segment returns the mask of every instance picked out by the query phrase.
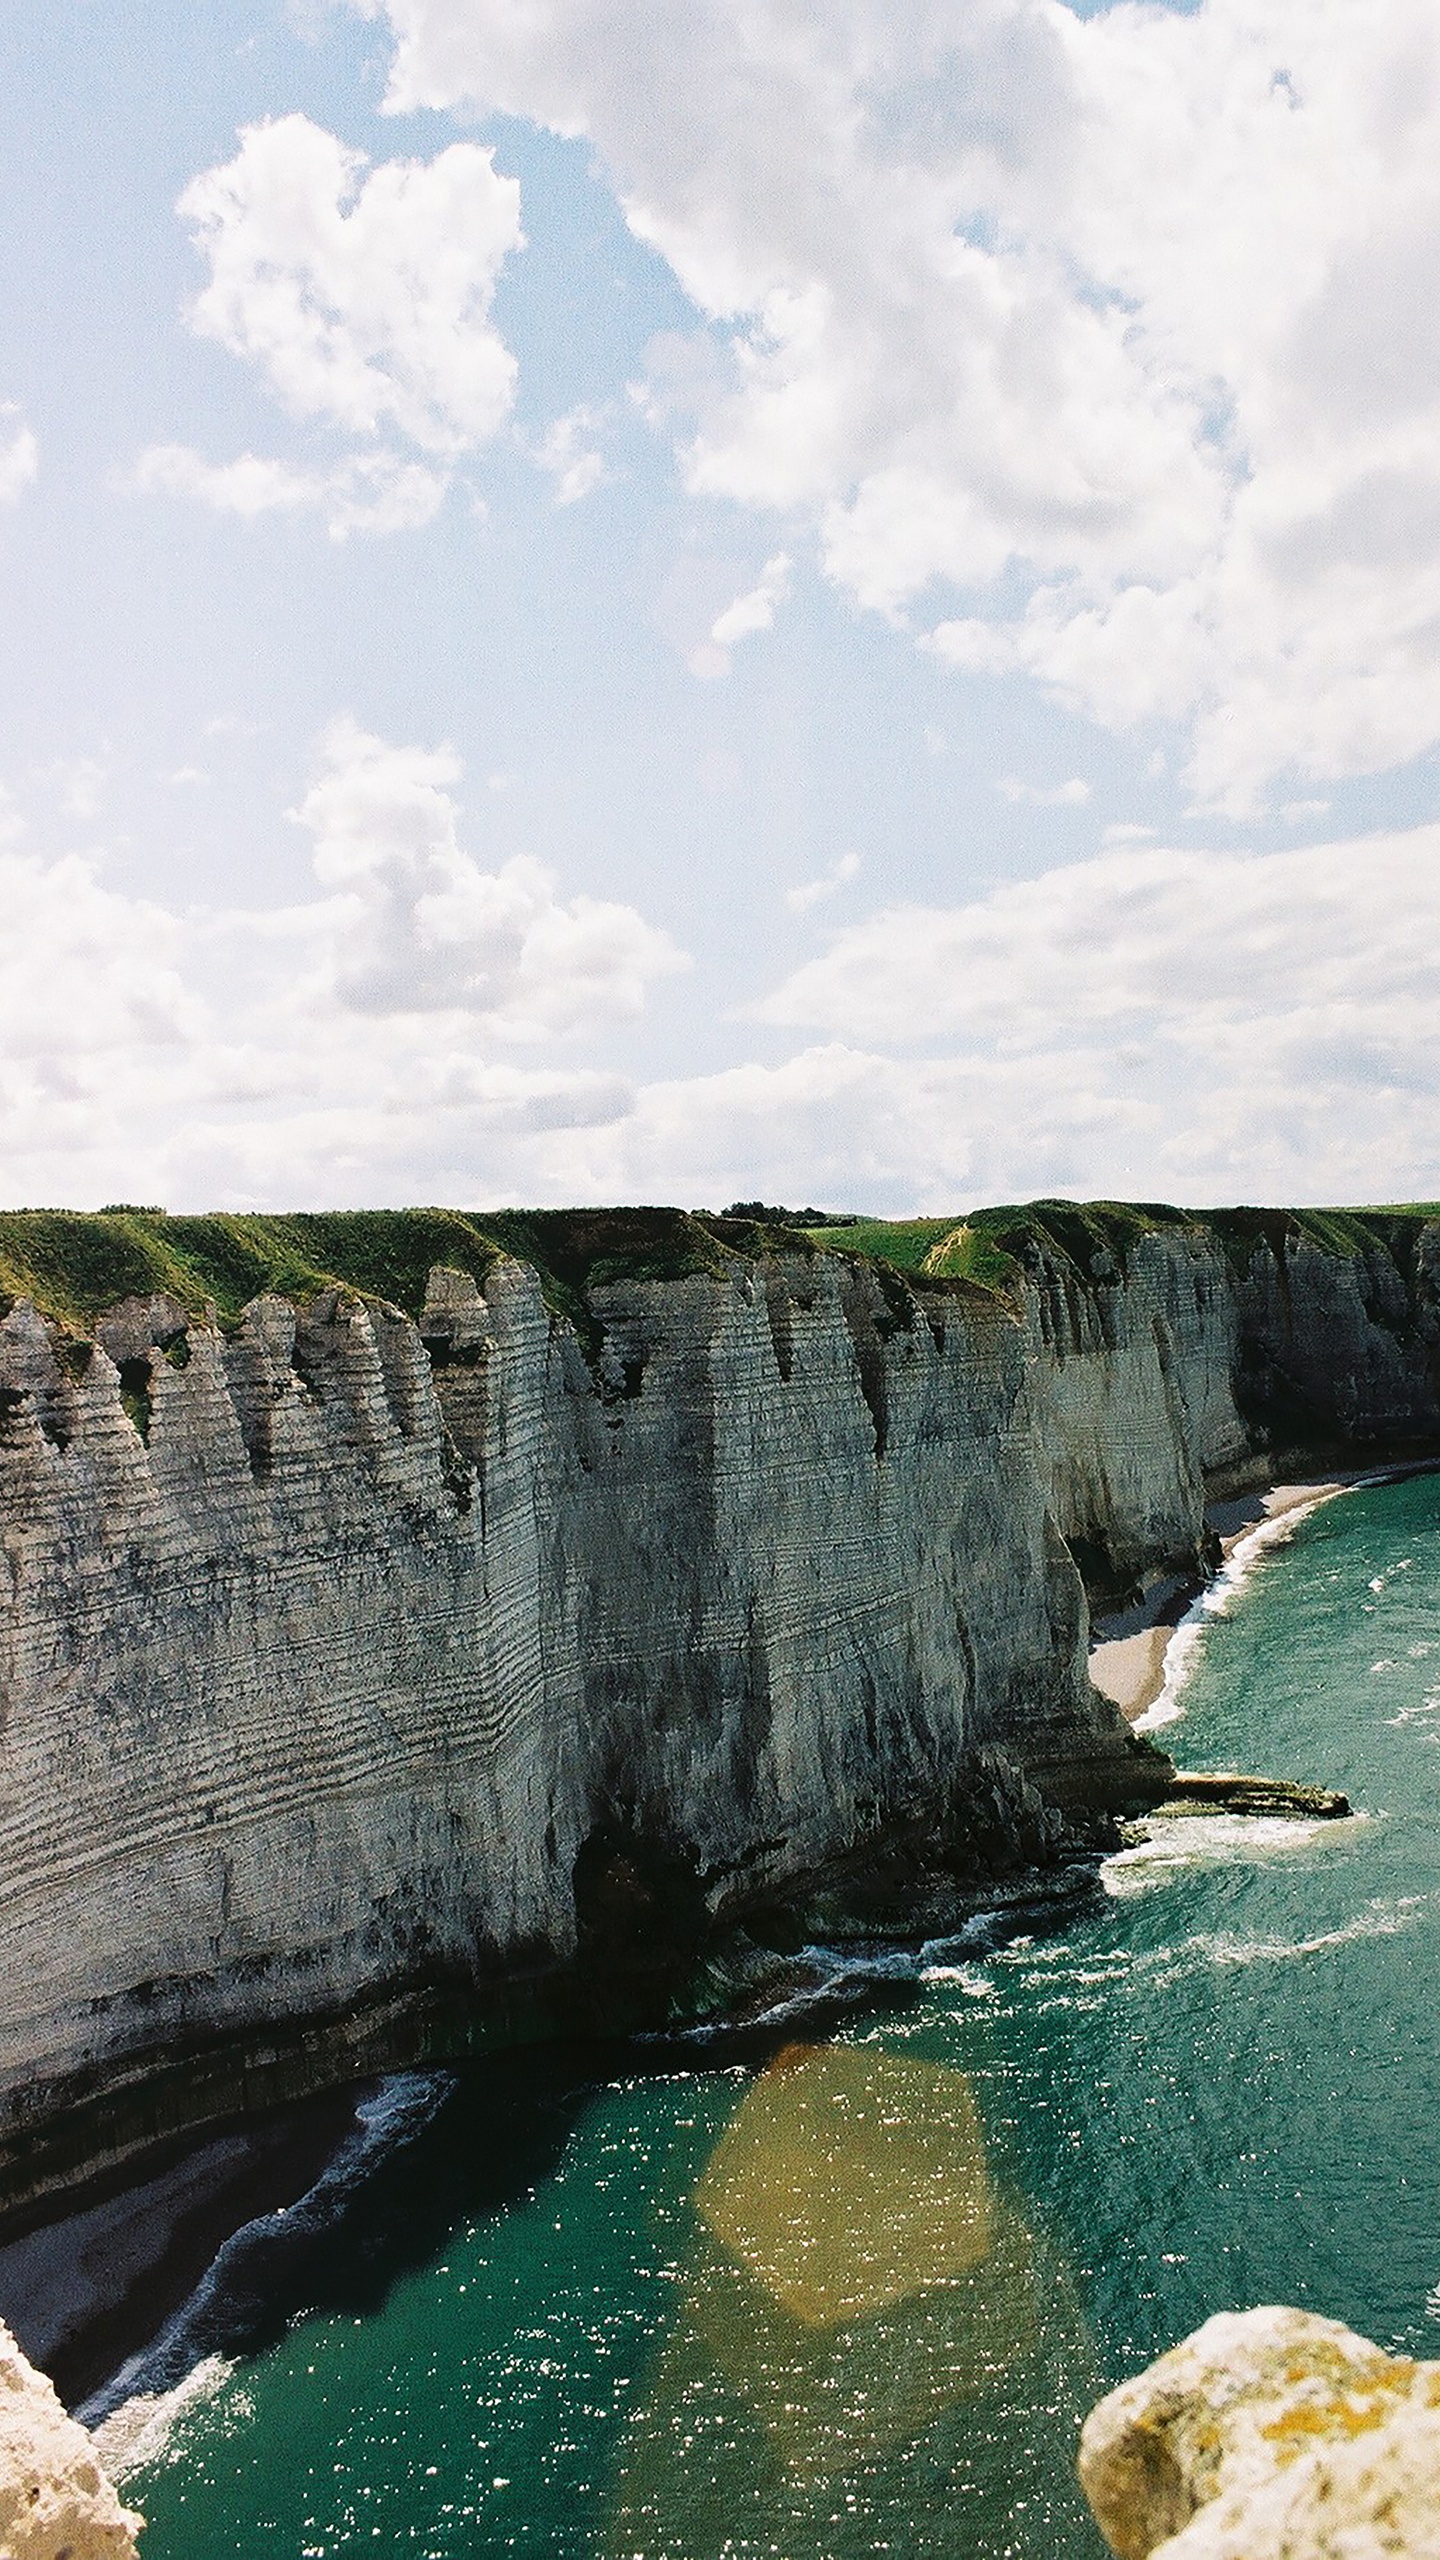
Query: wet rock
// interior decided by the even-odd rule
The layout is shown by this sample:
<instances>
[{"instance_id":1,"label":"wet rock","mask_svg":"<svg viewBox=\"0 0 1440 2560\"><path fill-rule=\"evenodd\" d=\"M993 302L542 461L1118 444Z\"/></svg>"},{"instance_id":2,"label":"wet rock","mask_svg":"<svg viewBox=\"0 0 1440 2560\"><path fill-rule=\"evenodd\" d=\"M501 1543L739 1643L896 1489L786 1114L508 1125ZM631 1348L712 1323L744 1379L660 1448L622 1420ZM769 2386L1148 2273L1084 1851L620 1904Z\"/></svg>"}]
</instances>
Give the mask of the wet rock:
<instances>
[{"instance_id":1,"label":"wet rock","mask_svg":"<svg viewBox=\"0 0 1440 2560\"><path fill-rule=\"evenodd\" d=\"M1225 1812L1253 1815L1286 1815L1309 1819L1338 1819L1351 1814L1349 1800L1339 1791L1294 1781L1238 1773L1176 1771L1163 1796L1164 1809L1175 1812Z\"/></svg>"},{"instance_id":2,"label":"wet rock","mask_svg":"<svg viewBox=\"0 0 1440 2560\"><path fill-rule=\"evenodd\" d=\"M1335 2321L1290 2308L1268 2307L1211 2318L1198 2332L1101 2402L1084 2425L1079 2460L1081 2480L1097 2520L1119 2560L1372 2560L1433 2560L1440 2551L1440 2364L1393 2357Z\"/></svg>"}]
</instances>

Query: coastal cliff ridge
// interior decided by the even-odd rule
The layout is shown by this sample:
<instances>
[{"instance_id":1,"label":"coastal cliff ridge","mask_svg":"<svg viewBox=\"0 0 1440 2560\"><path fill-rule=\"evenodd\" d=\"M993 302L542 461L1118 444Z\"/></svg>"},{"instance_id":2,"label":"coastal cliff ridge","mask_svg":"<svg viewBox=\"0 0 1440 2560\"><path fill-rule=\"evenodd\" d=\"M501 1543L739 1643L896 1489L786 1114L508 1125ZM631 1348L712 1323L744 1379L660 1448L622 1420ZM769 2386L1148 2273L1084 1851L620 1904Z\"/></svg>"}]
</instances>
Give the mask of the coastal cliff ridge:
<instances>
[{"instance_id":1,"label":"coastal cliff ridge","mask_svg":"<svg viewBox=\"0 0 1440 2560\"><path fill-rule=\"evenodd\" d=\"M1440 1225L1430 1211L1194 1213L1056 1203L953 1220L815 1227L667 1210L173 1218L149 1209L0 1214L0 1535L7 1589L0 1668L0 1889L14 1962L0 2034L0 2192L14 2200L177 2129L377 2067L565 2024L650 2022L687 1999L724 1947L774 1955L805 1920L884 1932L951 1910L964 1892L1093 1850L1170 1775L1087 1679L1088 1610L1207 1565L1206 1501L1303 1454L1431 1454L1440 1442Z\"/></svg>"}]
</instances>

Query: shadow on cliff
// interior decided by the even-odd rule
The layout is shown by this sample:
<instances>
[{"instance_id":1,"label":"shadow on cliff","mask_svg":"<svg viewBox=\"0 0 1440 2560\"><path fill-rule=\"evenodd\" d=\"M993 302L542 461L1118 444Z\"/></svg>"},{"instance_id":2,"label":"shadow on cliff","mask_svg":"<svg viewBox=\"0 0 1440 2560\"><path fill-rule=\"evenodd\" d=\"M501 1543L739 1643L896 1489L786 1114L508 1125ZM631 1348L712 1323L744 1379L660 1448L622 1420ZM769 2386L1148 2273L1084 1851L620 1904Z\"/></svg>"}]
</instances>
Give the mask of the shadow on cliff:
<instances>
[{"instance_id":1,"label":"shadow on cliff","mask_svg":"<svg viewBox=\"0 0 1440 2560\"><path fill-rule=\"evenodd\" d=\"M250 2356L271 2349L302 2314L368 2316L380 2311L393 2287L440 2254L458 2225L504 2213L555 2172L583 2108L614 2077L734 2069L763 2073L798 2030L821 2040L847 2019L902 2011L918 1996L913 1950L848 1947L826 1983L798 1971L791 1995L756 2016L634 2038L576 2038L499 2051L439 2071L407 2073L252 2117L147 2156L143 2174L97 2182L71 2198L68 2212L0 2227L0 2314L51 2374L63 2400L93 2420L133 2393L170 2390L207 2355ZM1078 1906L1039 1898L986 1914L978 1923L992 1945L1022 1929L1040 1936L1070 1925Z\"/></svg>"}]
</instances>

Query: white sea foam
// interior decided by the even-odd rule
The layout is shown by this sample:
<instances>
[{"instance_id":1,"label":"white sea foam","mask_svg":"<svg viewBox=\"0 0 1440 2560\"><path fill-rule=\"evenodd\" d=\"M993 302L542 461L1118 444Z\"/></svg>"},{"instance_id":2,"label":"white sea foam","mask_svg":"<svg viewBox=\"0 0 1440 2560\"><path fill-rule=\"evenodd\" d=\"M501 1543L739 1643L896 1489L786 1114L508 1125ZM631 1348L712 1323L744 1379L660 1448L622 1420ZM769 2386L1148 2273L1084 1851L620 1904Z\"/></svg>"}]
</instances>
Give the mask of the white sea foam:
<instances>
[{"instance_id":1,"label":"white sea foam","mask_svg":"<svg viewBox=\"0 0 1440 2560\"><path fill-rule=\"evenodd\" d=\"M988 1955L1006 1939L1007 1931L1013 1931L1014 1909L1002 1906L977 1912L953 1935L924 1941L919 1950L921 1965L928 1966L958 1964ZM1032 1942L1029 1934L1011 1935L1008 1942L1015 1945L1028 1945Z\"/></svg>"},{"instance_id":2,"label":"white sea foam","mask_svg":"<svg viewBox=\"0 0 1440 2560\"><path fill-rule=\"evenodd\" d=\"M1423 1699L1401 1708L1395 1715L1384 1720L1391 1729L1414 1730L1416 1739L1432 1746L1440 1742L1440 1693L1430 1693Z\"/></svg>"},{"instance_id":3,"label":"white sea foam","mask_svg":"<svg viewBox=\"0 0 1440 2560\"><path fill-rule=\"evenodd\" d=\"M998 1988L977 1964L948 1965L934 1964L922 1967L917 1979L927 1987L955 1987L971 1999L993 2000L999 1997Z\"/></svg>"},{"instance_id":4,"label":"white sea foam","mask_svg":"<svg viewBox=\"0 0 1440 2560\"><path fill-rule=\"evenodd\" d=\"M130 2469L156 2457L170 2431L198 2399L212 2398L232 2371L231 2362L215 2351L215 2321L232 2278L254 2243L272 2237L309 2236L336 2220L356 2190L387 2155L412 2139L428 2124L455 2083L451 2072L394 2074L356 2107L357 2124L313 2185L297 2202L252 2219L224 2241L194 2292L165 2324L155 2339L128 2360L75 2414L92 2430L115 2428L118 2443L126 2410L141 2404L136 2427L148 2450L126 2456ZM201 2373L211 2378L191 2394L191 2385Z\"/></svg>"},{"instance_id":5,"label":"white sea foam","mask_svg":"<svg viewBox=\"0 0 1440 2560\"><path fill-rule=\"evenodd\" d=\"M1066 1936L1051 1941L1038 1943L1031 1939L1018 1939L996 1953L995 1962L1037 1968L1047 1966L1064 1968L1077 1962L1075 1944ZM1122 1946L1107 1950L1087 1950L1083 1960L1088 1964L1123 1969L1131 1960L1130 1951Z\"/></svg>"},{"instance_id":6,"label":"white sea foam","mask_svg":"<svg viewBox=\"0 0 1440 2560\"><path fill-rule=\"evenodd\" d=\"M1412 1928L1435 1897L1415 1895L1392 1899L1376 1898L1337 1927L1306 1937L1250 1936L1224 1931L1196 1933L1173 1949L1156 1950L1147 1962L1154 1967L1155 1988L1166 1989L1200 1967L1228 1970L1309 1960L1363 1941L1397 1936Z\"/></svg>"},{"instance_id":7,"label":"white sea foam","mask_svg":"<svg viewBox=\"0 0 1440 2560\"><path fill-rule=\"evenodd\" d=\"M1177 1872L1204 1866L1249 1864L1297 1852L1336 1832L1335 1824L1321 1820L1219 1813L1212 1815L1162 1816L1155 1818L1144 1839L1104 1860L1099 1878L1105 1891L1115 1899L1127 1898L1169 1881Z\"/></svg>"},{"instance_id":8,"label":"white sea foam","mask_svg":"<svg viewBox=\"0 0 1440 2560\"><path fill-rule=\"evenodd\" d=\"M1166 1651L1164 1684L1158 1696L1134 1725L1135 1732L1151 1732L1177 1722L1186 1712L1183 1693L1198 1660L1208 1622L1230 1614L1253 1571L1272 1550L1288 1542L1304 1519L1341 1493L1359 1486L1319 1485L1306 1496L1263 1518L1234 1541L1218 1574L1199 1595L1177 1626ZM1384 1481L1381 1476L1364 1482Z\"/></svg>"},{"instance_id":9,"label":"white sea foam","mask_svg":"<svg viewBox=\"0 0 1440 2560\"><path fill-rule=\"evenodd\" d=\"M1399 1935L1412 1925L1425 1897L1411 1896L1392 1902L1375 1901L1342 1925L1306 1938L1246 1937L1224 1932L1199 1935L1186 1943L1215 1963L1226 1967L1300 1960L1362 1940Z\"/></svg>"},{"instance_id":10,"label":"white sea foam","mask_svg":"<svg viewBox=\"0 0 1440 2560\"><path fill-rule=\"evenodd\" d=\"M117 2483L155 2463L174 2458L175 2435L182 2421L201 2407L217 2399L235 2371L235 2361L215 2354L204 2358L176 2385L167 2392L135 2393L92 2428L96 2450L107 2472Z\"/></svg>"},{"instance_id":11,"label":"white sea foam","mask_svg":"<svg viewBox=\"0 0 1440 2560\"><path fill-rule=\"evenodd\" d=\"M1381 1594L1394 1577L1413 1568L1413 1558L1406 1557L1397 1561L1370 1580L1367 1586L1373 1594Z\"/></svg>"},{"instance_id":12,"label":"white sea foam","mask_svg":"<svg viewBox=\"0 0 1440 2560\"><path fill-rule=\"evenodd\" d=\"M878 1989L887 1982L916 1979L921 1954L913 1947L849 1949L814 1943L800 1949L794 1961L806 1969L806 1978L742 2019L745 2027L773 2028L804 2020L838 2000L861 1999L868 1987ZM634 2039L639 2046L679 2042L705 2048L734 2034L738 2019L729 2011L658 2031L641 2031Z\"/></svg>"}]
</instances>

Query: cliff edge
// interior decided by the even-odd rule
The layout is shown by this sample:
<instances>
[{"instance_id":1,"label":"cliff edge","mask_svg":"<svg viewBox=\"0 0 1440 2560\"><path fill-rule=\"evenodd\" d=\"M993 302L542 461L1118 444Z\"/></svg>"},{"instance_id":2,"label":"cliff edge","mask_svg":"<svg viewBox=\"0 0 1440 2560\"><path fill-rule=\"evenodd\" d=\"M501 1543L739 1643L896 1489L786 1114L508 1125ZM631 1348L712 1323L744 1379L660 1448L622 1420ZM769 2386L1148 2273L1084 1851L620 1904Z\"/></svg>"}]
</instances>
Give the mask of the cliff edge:
<instances>
[{"instance_id":1,"label":"cliff edge","mask_svg":"<svg viewBox=\"0 0 1440 2560\"><path fill-rule=\"evenodd\" d=\"M6 2560L139 2560L136 2538L144 2519L124 2508L97 2460L90 2435L65 2413L49 2380L29 2363L0 2323L0 2551Z\"/></svg>"},{"instance_id":2,"label":"cliff edge","mask_svg":"<svg viewBox=\"0 0 1440 2560\"><path fill-rule=\"evenodd\" d=\"M1440 2364L1391 2356L1337 2322L1291 2308L1267 2307L1240 2314L1221 2314L1099 2404L1085 2424L1080 2451L1081 2482L1116 2560L1340 2560L1433 2560L1440 2551Z\"/></svg>"}]
</instances>

